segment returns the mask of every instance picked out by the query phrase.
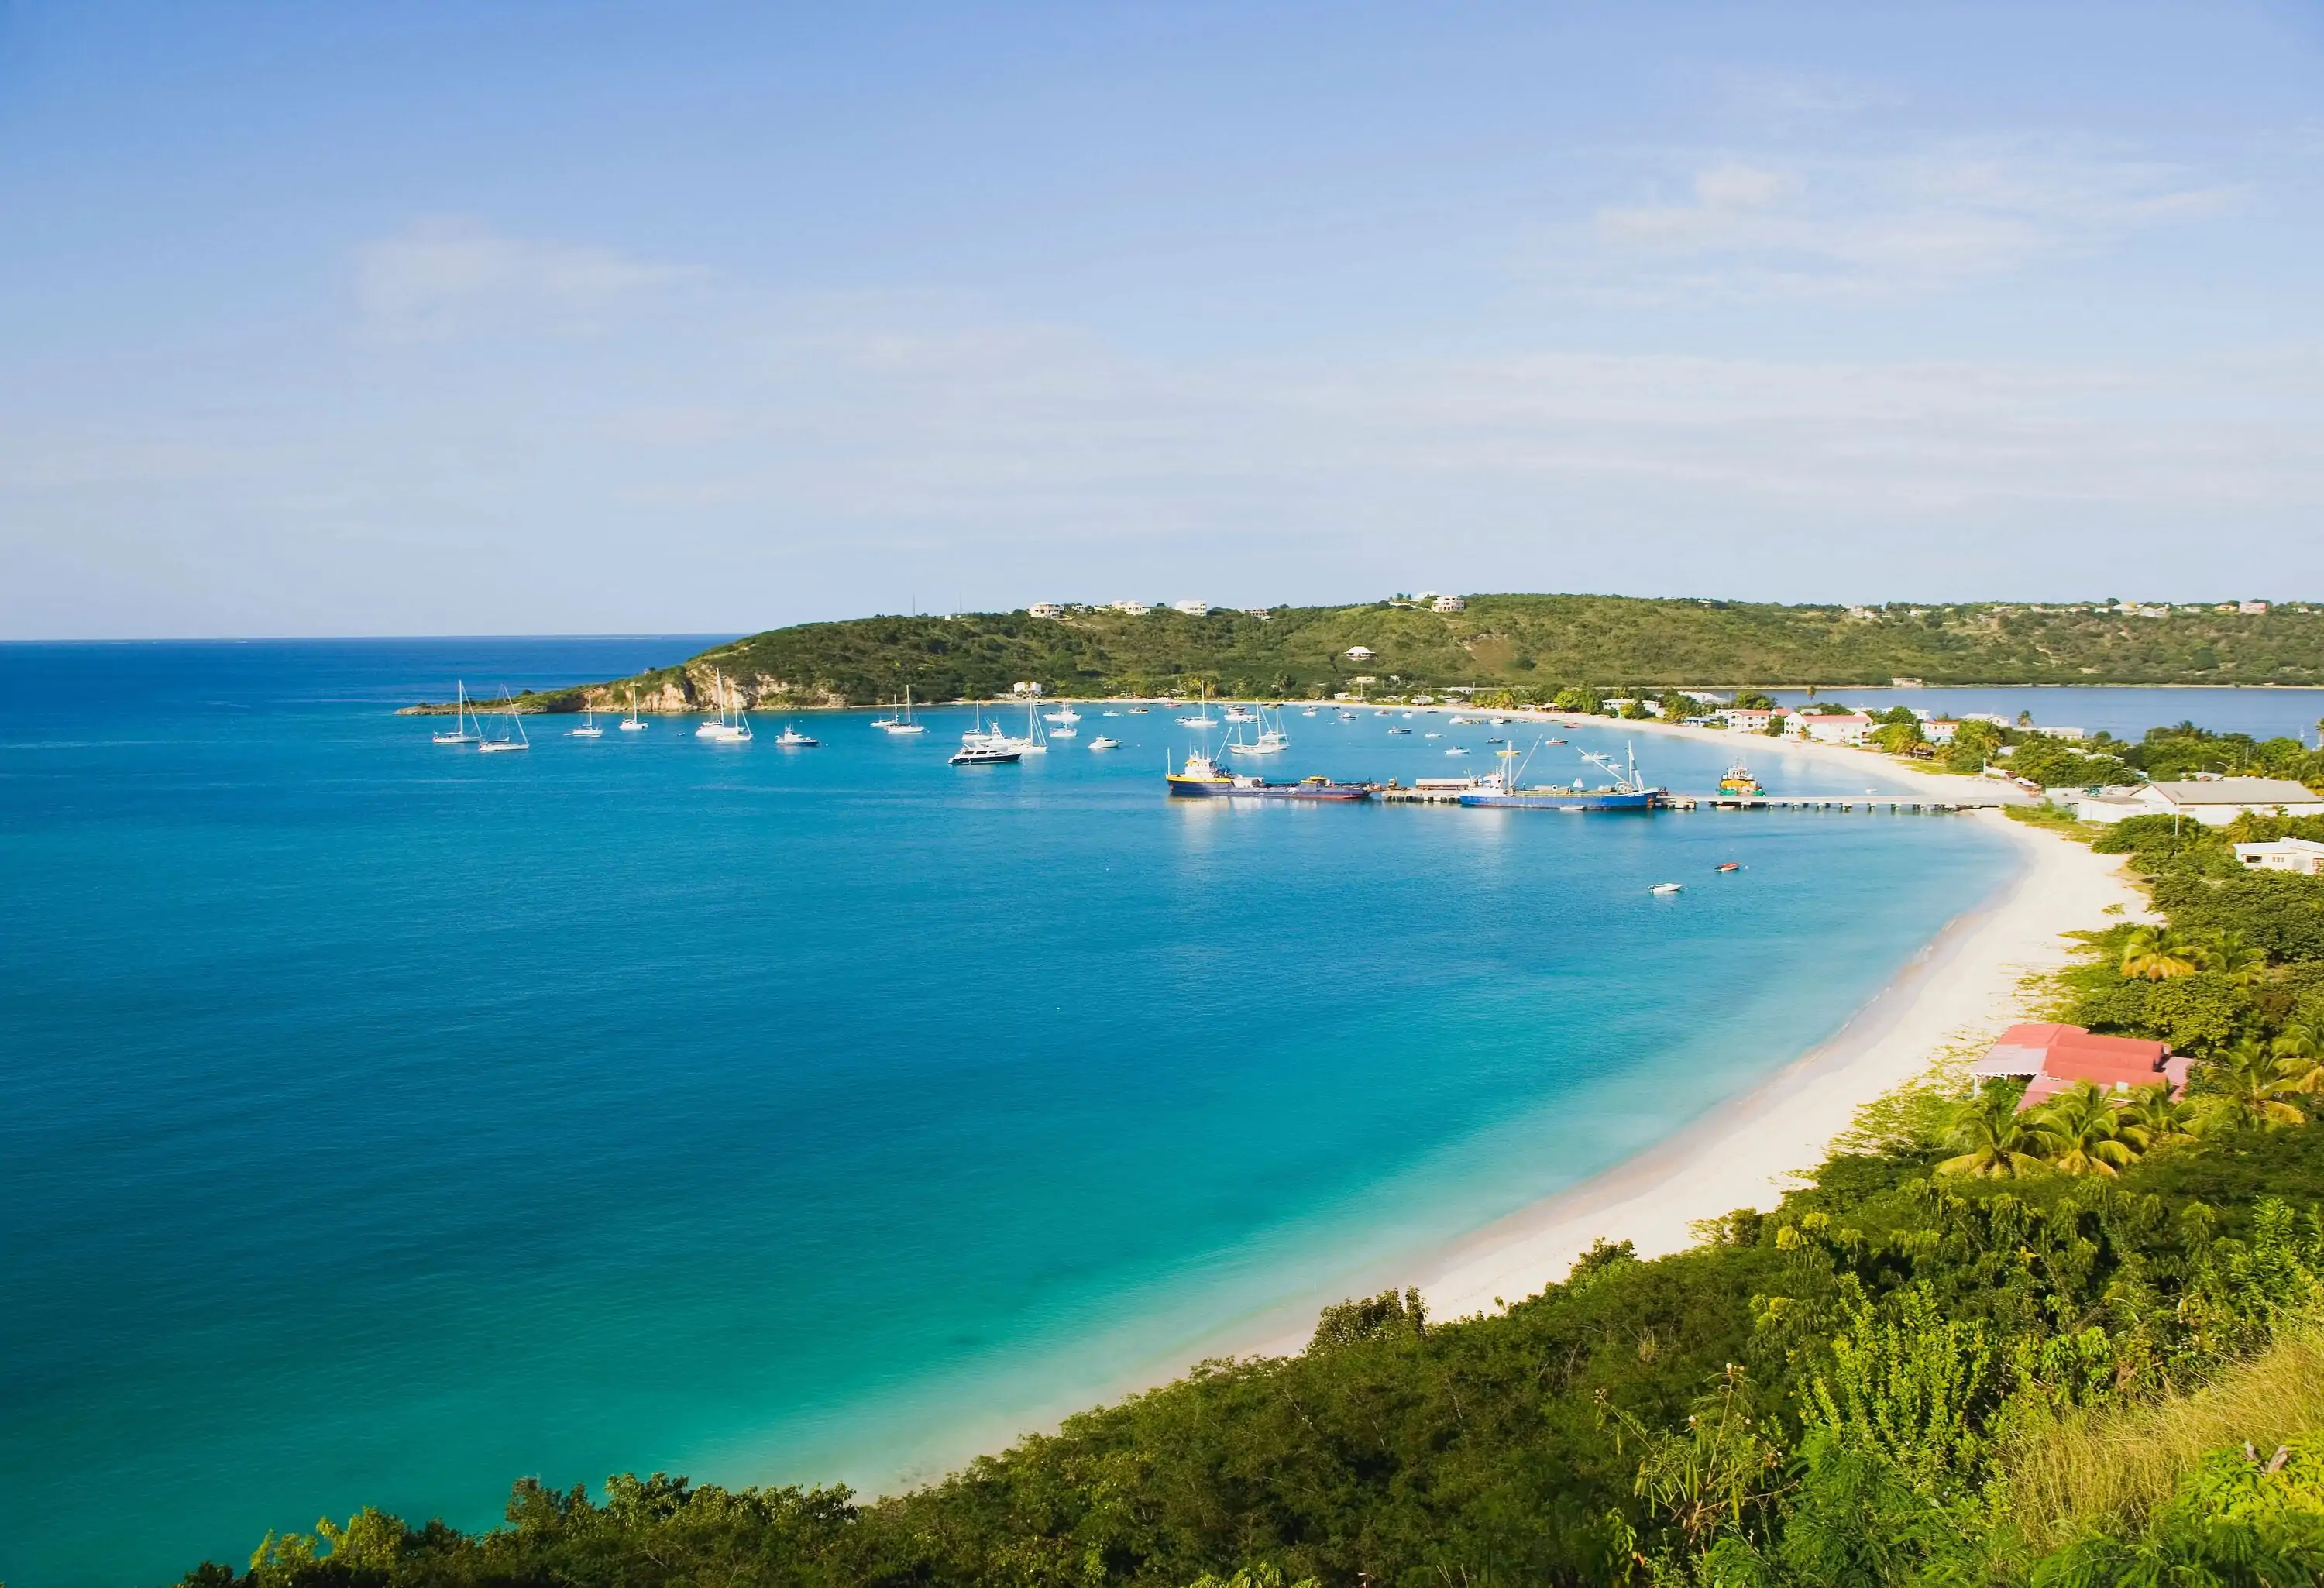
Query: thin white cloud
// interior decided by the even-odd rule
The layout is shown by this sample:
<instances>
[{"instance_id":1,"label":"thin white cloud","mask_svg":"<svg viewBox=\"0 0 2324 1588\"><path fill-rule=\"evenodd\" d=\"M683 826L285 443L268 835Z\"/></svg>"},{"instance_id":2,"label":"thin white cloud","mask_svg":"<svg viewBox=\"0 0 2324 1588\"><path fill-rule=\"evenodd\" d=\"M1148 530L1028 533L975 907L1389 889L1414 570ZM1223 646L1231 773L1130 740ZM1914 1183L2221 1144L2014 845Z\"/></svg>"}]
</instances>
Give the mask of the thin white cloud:
<instances>
[{"instance_id":1,"label":"thin white cloud","mask_svg":"<svg viewBox=\"0 0 2324 1588\"><path fill-rule=\"evenodd\" d=\"M2020 269L2043 258L2100 250L2145 228L2190 222L2227 209L2237 197L2233 188L2202 182L2181 166L2052 149L1953 146L1881 158L1792 160L1723 157L1696 163L1688 177L1688 199L1601 207L1583 238L1567 238L1554 255L1553 274L1582 291L1627 300L1897 296L1941 290Z\"/></svg>"},{"instance_id":2,"label":"thin white cloud","mask_svg":"<svg viewBox=\"0 0 2324 1588\"><path fill-rule=\"evenodd\" d=\"M355 291L366 331L387 340L435 340L488 328L522 328L568 333L594 330L620 305L698 272L640 259L604 247L503 235L468 217L436 217L420 219L396 234L364 244L355 250Z\"/></svg>"}]
</instances>

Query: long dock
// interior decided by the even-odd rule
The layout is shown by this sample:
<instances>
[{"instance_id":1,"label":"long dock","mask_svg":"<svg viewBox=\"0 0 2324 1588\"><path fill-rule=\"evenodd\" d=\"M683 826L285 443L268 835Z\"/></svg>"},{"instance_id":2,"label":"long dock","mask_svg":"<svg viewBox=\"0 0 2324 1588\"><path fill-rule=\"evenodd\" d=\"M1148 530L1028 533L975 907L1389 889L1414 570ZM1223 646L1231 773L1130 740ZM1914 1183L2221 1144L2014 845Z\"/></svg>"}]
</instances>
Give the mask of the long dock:
<instances>
[{"instance_id":1,"label":"long dock","mask_svg":"<svg viewBox=\"0 0 2324 1588\"><path fill-rule=\"evenodd\" d=\"M1994 796L1940 799L1923 796L1894 795L1773 796L1698 795L1672 793L1658 802L1657 808L1683 810L1746 811L1764 810L1904 814L1954 814L1979 809L2000 808L2012 802ZM1464 789L1380 788L1375 796L1385 803L1457 805Z\"/></svg>"}]
</instances>

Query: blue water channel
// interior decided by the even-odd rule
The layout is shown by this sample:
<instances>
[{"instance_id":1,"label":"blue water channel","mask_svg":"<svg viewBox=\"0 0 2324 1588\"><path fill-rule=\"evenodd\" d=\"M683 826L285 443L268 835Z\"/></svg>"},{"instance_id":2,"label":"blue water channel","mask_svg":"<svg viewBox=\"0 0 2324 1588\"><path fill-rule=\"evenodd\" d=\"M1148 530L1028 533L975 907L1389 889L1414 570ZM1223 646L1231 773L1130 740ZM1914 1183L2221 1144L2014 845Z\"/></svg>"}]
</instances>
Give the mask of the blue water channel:
<instances>
[{"instance_id":1,"label":"blue water channel","mask_svg":"<svg viewBox=\"0 0 2324 1588\"><path fill-rule=\"evenodd\" d=\"M698 639L0 647L0 1577L18 1587L159 1581L362 1503L487 1526L519 1474L565 1483L659 1468L728 1483L839 1478L875 1489L908 1480L1348 1290L1410 1276L1431 1248L1621 1159L1830 1035L1933 934L2012 875L2013 850L1968 818L1764 813L1590 817L1407 808L1259 808L1166 799L1159 774L1190 740L1165 714L1102 717L1018 768L947 768L965 711L931 711L923 738L890 740L861 712L802 720L819 750L708 744L677 720L586 741L536 717L526 755L443 748L391 706L423 695L609 676L691 653ZM1484 767L1492 727L1294 712L1276 774L1403 779ZM1635 749L1657 782L1708 789L1728 760L1721 745L1638 734ZM1882 780L1755 745L1755 767L1776 792L1854 792ZM1612 724L1539 751L1533 775L1570 779L1582 746L1619 755L1631 740Z\"/></svg>"}]
</instances>

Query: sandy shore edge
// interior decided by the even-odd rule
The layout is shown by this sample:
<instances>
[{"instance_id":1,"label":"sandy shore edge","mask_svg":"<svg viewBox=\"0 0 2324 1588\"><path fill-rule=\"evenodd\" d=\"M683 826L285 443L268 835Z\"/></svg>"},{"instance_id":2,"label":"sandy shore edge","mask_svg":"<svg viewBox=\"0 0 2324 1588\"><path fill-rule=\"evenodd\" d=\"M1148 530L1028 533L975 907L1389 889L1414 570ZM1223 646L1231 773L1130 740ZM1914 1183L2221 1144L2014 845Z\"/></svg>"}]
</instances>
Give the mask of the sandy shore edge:
<instances>
[{"instance_id":1,"label":"sandy shore edge","mask_svg":"<svg viewBox=\"0 0 2324 1588\"><path fill-rule=\"evenodd\" d=\"M2041 977L2069 964L2073 946L2062 934L2106 926L2109 906L2143 918L2145 900L2124 872L2122 861L1993 812L1967 817L1992 824L2022 847L2028 864L1995 899L1954 921L1832 1039L1784 1067L1748 1094L1618 1167L1477 1232L1452 1246L1418 1280L1434 1316L1452 1317L1496 1310L1563 1279L1575 1259L1600 1239L1633 1242L1642 1258L1666 1255L1695 1244L1694 1223L1740 1208L1771 1208L1800 1173L1812 1168L1864 1104L1918 1077L1950 1051L1981 1047L2028 1012Z\"/></svg>"}]
</instances>

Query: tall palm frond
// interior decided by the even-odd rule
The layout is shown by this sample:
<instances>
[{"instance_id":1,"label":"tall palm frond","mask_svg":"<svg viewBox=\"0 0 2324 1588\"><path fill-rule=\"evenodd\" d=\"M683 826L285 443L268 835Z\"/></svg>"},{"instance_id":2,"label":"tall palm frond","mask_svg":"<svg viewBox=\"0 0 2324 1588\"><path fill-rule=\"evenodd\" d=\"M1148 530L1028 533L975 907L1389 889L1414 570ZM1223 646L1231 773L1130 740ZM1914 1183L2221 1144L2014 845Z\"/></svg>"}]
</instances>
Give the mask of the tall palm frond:
<instances>
[{"instance_id":1,"label":"tall palm frond","mask_svg":"<svg viewBox=\"0 0 2324 1588\"><path fill-rule=\"evenodd\" d=\"M2324 1028L2309 1021L2296 1021L2287 1025L2271 1045L2271 1052L2280 1061L2282 1076L2291 1090L2309 1094L2324 1094Z\"/></svg>"},{"instance_id":2,"label":"tall palm frond","mask_svg":"<svg viewBox=\"0 0 2324 1588\"><path fill-rule=\"evenodd\" d=\"M2184 1100L2172 1100L2167 1082L2135 1089L2118 1113L2118 1129L2123 1138L2143 1152L2178 1140L2191 1139L2199 1131L2201 1114L2198 1106Z\"/></svg>"},{"instance_id":3,"label":"tall palm frond","mask_svg":"<svg viewBox=\"0 0 2324 1588\"><path fill-rule=\"evenodd\" d=\"M2051 1145L2051 1136L2038 1119L2017 1111L2016 1099L2003 1089L1991 1089L1961 1104L1956 1112L1949 1133L1949 1143L1961 1150L1936 1166L1939 1172L1998 1178L2019 1177L2040 1172L2047 1167L2043 1157Z\"/></svg>"},{"instance_id":4,"label":"tall palm frond","mask_svg":"<svg viewBox=\"0 0 2324 1588\"><path fill-rule=\"evenodd\" d=\"M2238 985L2250 985L2265 979L2269 958L2264 949L2254 944L2240 931L2229 929L2214 934L2203 946L2200 968L2219 973Z\"/></svg>"},{"instance_id":5,"label":"tall palm frond","mask_svg":"<svg viewBox=\"0 0 2324 1588\"><path fill-rule=\"evenodd\" d=\"M2093 1083L2082 1082L2058 1094L2040 1109L2040 1127L2049 1133L2054 1143L2050 1155L2053 1166L2064 1173L2111 1177L2136 1159L2137 1149L2132 1140L2126 1138L2121 1110L2106 1092Z\"/></svg>"},{"instance_id":6,"label":"tall palm frond","mask_svg":"<svg viewBox=\"0 0 2324 1588\"><path fill-rule=\"evenodd\" d=\"M2120 967L2123 977L2160 981L2194 974L2205 966L2206 946L2191 937L2167 927L2139 926L2126 941Z\"/></svg>"},{"instance_id":7,"label":"tall palm frond","mask_svg":"<svg viewBox=\"0 0 2324 1588\"><path fill-rule=\"evenodd\" d=\"M2212 1062L2218 1105L2240 1119L2270 1129L2300 1123L2306 1118L2299 1108L2283 1099L2295 1089L2284 1068L2287 1061L2277 1058L2255 1040L2246 1038Z\"/></svg>"}]
</instances>

